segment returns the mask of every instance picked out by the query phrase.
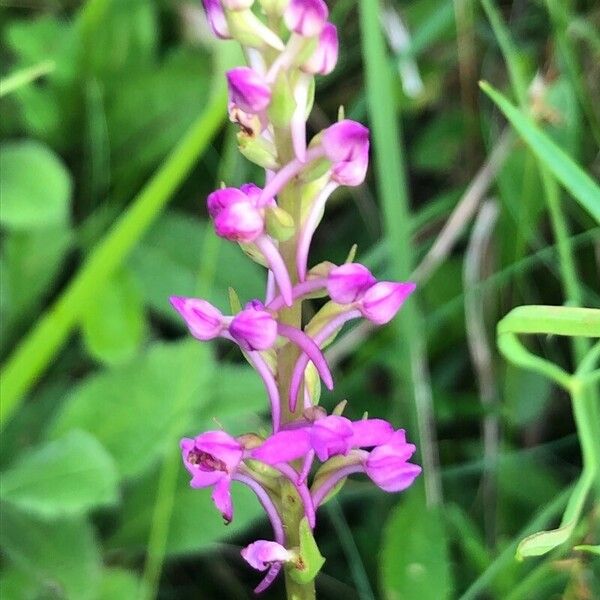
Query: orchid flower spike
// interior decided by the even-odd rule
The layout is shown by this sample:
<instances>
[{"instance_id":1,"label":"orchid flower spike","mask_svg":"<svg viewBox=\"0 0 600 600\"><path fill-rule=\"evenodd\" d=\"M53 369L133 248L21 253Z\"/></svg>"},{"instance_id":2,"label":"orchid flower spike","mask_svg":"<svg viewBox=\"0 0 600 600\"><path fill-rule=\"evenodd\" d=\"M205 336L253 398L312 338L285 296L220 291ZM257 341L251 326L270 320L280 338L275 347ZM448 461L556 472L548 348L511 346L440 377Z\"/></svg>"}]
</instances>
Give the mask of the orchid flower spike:
<instances>
[{"instance_id":1,"label":"orchid flower spike","mask_svg":"<svg viewBox=\"0 0 600 600\"><path fill-rule=\"evenodd\" d=\"M212 498L215 504L227 522L231 521L233 517L233 510L230 489L232 479L239 467L244 454L244 449L237 440L222 431L210 431L202 434L193 439L185 438L181 440L181 448L185 467L192 476L191 487L195 488L214 487Z\"/></svg>"}]
</instances>

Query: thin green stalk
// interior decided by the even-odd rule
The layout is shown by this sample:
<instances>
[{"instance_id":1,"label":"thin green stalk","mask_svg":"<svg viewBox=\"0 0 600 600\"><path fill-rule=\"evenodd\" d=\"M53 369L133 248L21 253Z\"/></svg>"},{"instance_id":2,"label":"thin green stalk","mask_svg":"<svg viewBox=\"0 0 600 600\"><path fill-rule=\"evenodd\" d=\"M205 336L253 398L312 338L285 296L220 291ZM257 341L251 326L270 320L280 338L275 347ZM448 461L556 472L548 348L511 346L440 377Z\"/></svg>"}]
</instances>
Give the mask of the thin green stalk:
<instances>
[{"instance_id":1,"label":"thin green stalk","mask_svg":"<svg viewBox=\"0 0 600 600\"><path fill-rule=\"evenodd\" d=\"M539 172L555 238L558 245L559 266L566 303L571 306L581 306L583 297L578 277L575 259L569 239L569 232L566 219L561 204L559 186L550 171L538 160ZM515 47L508 30L492 0L481 0L500 46L507 66L512 87L522 111L527 112L528 107L527 92L527 82ZM585 402L586 419L594 422L593 427L594 434L600 439L600 425L597 424L600 417L600 395L597 390L589 389L582 392L582 396L589 397ZM591 345L587 339L577 337L572 340L572 352L575 365L579 364L584 358ZM568 51L568 45L563 39L562 50L566 56L568 65L573 68L573 58ZM556 5L551 0L548 5L554 20L557 20ZM600 495L600 473L597 477L597 488ZM594 460L600 463L600 452ZM574 411L582 410L580 406L574 406ZM582 447L585 440L581 439Z\"/></svg>"},{"instance_id":2,"label":"thin green stalk","mask_svg":"<svg viewBox=\"0 0 600 600\"><path fill-rule=\"evenodd\" d=\"M55 60L44 60L36 65L19 70L0 80L0 98L36 80L37 79L54 71L56 67Z\"/></svg>"},{"instance_id":3,"label":"thin green stalk","mask_svg":"<svg viewBox=\"0 0 600 600\"><path fill-rule=\"evenodd\" d=\"M282 424L296 420L301 415L303 408L303 401L298 402L295 413L289 410L289 387L294 367L299 355L299 351L295 344L287 343L277 351L277 380L281 403ZM282 480L280 494L281 514L286 534L286 542L289 547L300 546L300 522L304 516L303 506L296 490L287 480ZM278 195L279 205L292 215L296 223L300 223L301 198L299 185L292 179ZM286 592L288 600L314 600L316 596L314 580L305 584L300 584L291 577L286 568L284 572ZM289 130L275 128L275 143L280 164L285 164L295 157ZM280 251L293 284L297 282L296 264L295 259L297 252L297 234L290 239L280 244ZM279 322L299 329L302 325L302 300L297 300L292 306L279 311ZM300 398L304 391L300 390Z\"/></svg>"},{"instance_id":4,"label":"thin green stalk","mask_svg":"<svg viewBox=\"0 0 600 600\"><path fill-rule=\"evenodd\" d=\"M327 503L326 508L336 533L349 565L353 580L360 600L375 600L375 596L371 587L367 573L354 539L339 502L334 498Z\"/></svg>"},{"instance_id":5,"label":"thin green stalk","mask_svg":"<svg viewBox=\"0 0 600 600\"><path fill-rule=\"evenodd\" d=\"M40 319L8 359L2 369L2 402L0 406L0 428L4 425L21 403L24 397L50 363L78 323L82 311L126 258L138 241L161 212L200 156L205 150L224 120L226 99L225 92L221 86L212 96L204 110L149 182L135 198L128 209L92 251L81 268L61 295Z\"/></svg>"},{"instance_id":6,"label":"thin green stalk","mask_svg":"<svg viewBox=\"0 0 600 600\"><path fill-rule=\"evenodd\" d=\"M386 233L393 261L392 272L397 279L407 279L412 271L415 263L415 252L411 242L410 227L411 217L402 138L397 111L394 105L393 81L379 20L379 4L377 0L363 0L359 3L362 43L365 65L367 96L370 123L373 131L376 174L382 199ZM397 363L406 388L412 391L414 397L413 420L419 434L420 447L424 469L424 483L428 505L433 505L441 502L441 488L433 423L431 391L428 379L423 319L415 298L410 298L393 326L400 358Z\"/></svg>"}]
</instances>

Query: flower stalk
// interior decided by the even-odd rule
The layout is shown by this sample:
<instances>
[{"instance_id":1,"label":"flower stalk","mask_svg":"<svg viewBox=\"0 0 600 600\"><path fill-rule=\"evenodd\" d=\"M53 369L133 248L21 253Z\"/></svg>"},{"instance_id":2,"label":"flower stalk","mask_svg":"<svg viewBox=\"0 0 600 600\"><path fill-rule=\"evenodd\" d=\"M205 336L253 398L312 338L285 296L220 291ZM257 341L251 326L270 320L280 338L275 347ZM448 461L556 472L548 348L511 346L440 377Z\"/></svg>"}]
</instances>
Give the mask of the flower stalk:
<instances>
[{"instance_id":1,"label":"flower stalk","mask_svg":"<svg viewBox=\"0 0 600 600\"><path fill-rule=\"evenodd\" d=\"M238 140L241 154L266 170L262 189L252 182L238 188L223 187L207 196L207 208L218 236L239 244L249 257L266 268L264 301L252 299L230 316L203 299L172 297L171 302L194 337L203 342L223 338L235 343L263 381L270 408L272 432L266 437L251 433L235 438L223 431L209 431L181 441L183 460L194 488L211 488L214 504L227 523L235 517L231 486L243 484L253 489L273 528L273 540L257 540L242 550L242 556L252 568L266 573L255 590L258 594L268 588L283 570L288 600L315 600L315 580L324 561L314 540L318 508L337 492L349 475L363 474L384 491L397 492L409 487L422 470L409 461L416 447L408 442L404 431L379 418L352 421L342 415L344 404L329 414L318 405L322 386L332 390L334 381L323 352L347 321L363 317L380 326L393 319L416 286L409 282L380 282L361 264L310 266L310 246L331 194L340 186L360 186L368 169L369 130L361 124L342 118L306 142L307 109L312 102L315 75L326 75L334 69L338 52L337 29L328 20L328 8L323 0L260 0L262 12L249 0L203 0L209 23L217 38L236 38L249 62L227 72L230 120L239 126ZM311 322L302 323L302 303L313 295L331 298Z\"/></svg>"}]
</instances>

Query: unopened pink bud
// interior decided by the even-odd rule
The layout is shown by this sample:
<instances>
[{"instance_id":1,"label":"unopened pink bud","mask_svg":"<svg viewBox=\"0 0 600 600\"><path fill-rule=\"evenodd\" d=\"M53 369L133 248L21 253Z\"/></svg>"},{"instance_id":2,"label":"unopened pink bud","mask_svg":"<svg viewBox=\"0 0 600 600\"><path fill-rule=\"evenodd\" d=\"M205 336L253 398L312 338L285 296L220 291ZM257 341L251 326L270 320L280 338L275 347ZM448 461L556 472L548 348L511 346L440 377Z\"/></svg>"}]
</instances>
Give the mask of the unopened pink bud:
<instances>
[{"instance_id":1,"label":"unopened pink bud","mask_svg":"<svg viewBox=\"0 0 600 600\"><path fill-rule=\"evenodd\" d=\"M342 120L326 129L323 134L322 145L327 157L332 163L332 179L343 185L354 186L359 185L364 181L368 165L369 141L369 129L359 123L351 120Z\"/></svg>"},{"instance_id":2,"label":"unopened pink bud","mask_svg":"<svg viewBox=\"0 0 600 600\"><path fill-rule=\"evenodd\" d=\"M376 283L376 279L367 268L360 264L356 263L348 263L331 269L327 278L327 289L330 296L333 301L339 304L350 304L356 301L372 286Z\"/></svg>"},{"instance_id":3,"label":"unopened pink bud","mask_svg":"<svg viewBox=\"0 0 600 600\"><path fill-rule=\"evenodd\" d=\"M209 24L212 31L215 36L221 39L230 39L231 37L222 4L221 4L220 0L202 0L202 2L207 18Z\"/></svg>"},{"instance_id":4,"label":"unopened pink bud","mask_svg":"<svg viewBox=\"0 0 600 600\"><path fill-rule=\"evenodd\" d=\"M319 35L323 29L328 17L328 8L323 0L291 0L284 13L284 20L287 27L291 30L300 35L307 37L311 37Z\"/></svg>"},{"instance_id":5,"label":"unopened pink bud","mask_svg":"<svg viewBox=\"0 0 600 600\"><path fill-rule=\"evenodd\" d=\"M214 339L220 334L224 327L223 315L219 310L207 301L199 299L174 296L170 298L171 305L180 313L193 336L203 341Z\"/></svg>"},{"instance_id":6,"label":"unopened pink bud","mask_svg":"<svg viewBox=\"0 0 600 600\"><path fill-rule=\"evenodd\" d=\"M288 562L294 559L294 554L281 545L275 542L263 540L258 540L240 551L242 556L250 566L260 571L265 571L274 563L281 562Z\"/></svg>"},{"instance_id":7,"label":"unopened pink bud","mask_svg":"<svg viewBox=\"0 0 600 600\"><path fill-rule=\"evenodd\" d=\"M309 59L302 65L301 69L305 72L313 74L327 75L331 73L335 67L338 59L339 44L338 39L337 28L332 23L326 22L319 37L319 39L317 47Z\"/></svg>"},{"instance_id":8,"label":"unopened pink bud","mask_svg":"<svg viewBox=\"0 0 600 600\"><path fill-rule=\"evenodd\" d=\"M268 312L256 306L251 305L240 312L235 316L229 326L229 332L242 349L251 351L268 349L273 346L277 338L277 323L273 316Z\"/></svg>"},{"instance_id":9,"label":"unopened pink bud","mask_svg":"<svg viewBox=\"0 0 600 600\"><path fill-rule=\"evenodd\" d=\"M411 282L402 283L392 282L379 282L368 289L361 300L359 308L364 317L376 324L381 325L388 323L397 313L405 301L415 289L416 285Z\"/></svg>"},{"instance_id":10,"label":"unopened pink bud","mask_svg":"<svg viewBox=\"0 0 600 600\"><path fill-rule=\"evenodd\" d=\"M237 67L227 72L227 76L230 100L232 104L249 114L255 114L259 113L267 108L271 99L271 90L264 78L252 69L248 67Z\"/></svg>"},{"instance_id":11,"label":"unopened pink bud","mask_svg":"<svg viewBox=\"0 0 600 600\"><path fill-rule=\"evenodd\" d=\"M264 218L260 210L254 207L247 198L243 201L235 202L221 209L214 219L215 230L218 235L229 240L246 243L251 243L261 236L264 231Z\"/></svg>"},{"instance_id":12,"label":"unopened pink bud","mask_svg":"<svg viewBox=\"0 0 600 600\"><path fill-rule=\"evenodd\" d=\"M210 216L214 218L225 208L239 202L248 202L248 197L244 192L236 188L222 188L211 193L207 198L207 208Z\"/></svg>"}]
</instances>

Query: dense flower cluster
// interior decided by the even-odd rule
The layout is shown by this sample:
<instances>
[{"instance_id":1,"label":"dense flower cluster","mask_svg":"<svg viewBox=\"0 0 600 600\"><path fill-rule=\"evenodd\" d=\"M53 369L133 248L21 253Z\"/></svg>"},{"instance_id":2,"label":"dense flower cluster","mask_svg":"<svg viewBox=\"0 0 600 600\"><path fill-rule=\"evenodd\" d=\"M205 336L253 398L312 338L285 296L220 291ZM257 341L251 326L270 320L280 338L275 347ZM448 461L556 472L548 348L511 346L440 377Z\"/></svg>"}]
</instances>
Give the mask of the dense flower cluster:
<instances>
[{"instance_id":1,"label":"dense flower cluster","mask_svg":"<svg viewBox=\"0 0 600 600\"><path fill-rule=\"evenodd\" d=\"M230 119L240 126L239 145L245 156L266 169L266 182L262 189L252 183L219 189L207 196L207 209L218 235L239 244L248 255L267 268L267 289L264 301L255 298L233 315L226 315L204 299L172 297L171 301L194 337L202 341L223 337L235 343L263 380L271 408L272 434L265 439L253 433L235 438L223 431L209 431L181 442L184 463L192 478L192 488L212 488L213 502L228 523L234 516L230 490L234 480L248 486L255 492L273 525L274 541L258 540L242 550L242 556L253 567L268 573L256 591L266 589L284 564L296 565L299 549L290 546L282 519L280 501L273 487L265 484L264 469L295 488L309 526L315 528L315 512L350 474L363 473L384 491L397 492L409 487L422 469L409 461L416 447L406 441L404 429L395 430L388 421L366 418L354 422L341 415L341 408L328 415L318 405L321 381L331 390L334 383L323 351L348 320L364 318L378 325L389 323L415 288L413 283L377 281L365 266L352 262L337 266L327 262L309 269L308 260L312 237L323 215L328 198L338 186L358 186L364 181L368 166L369 130L359 123L342 118L306 143L306 120L312 101L315 75L326 75L334 69L338 55L337 27L328 22L328 6L321 0L260 0L261 13L251 0L202 0L210 26L216 37L237 39L244 47L250 65L237 67L227 73ZM284 322L280 313L308 298L330 296L330 300L303 329ZM282 390L277 356L287 344L297 347L296 361ZM280 206L278 198L289 186L295 186L301 207L292 214ZM289 138L294 155L283 164L275 145L276 132L284 130ZM294 265L281 254L281 244L294 240ZM284 405L291 418L281 419Z\"/></svg>"}]
</instances>

